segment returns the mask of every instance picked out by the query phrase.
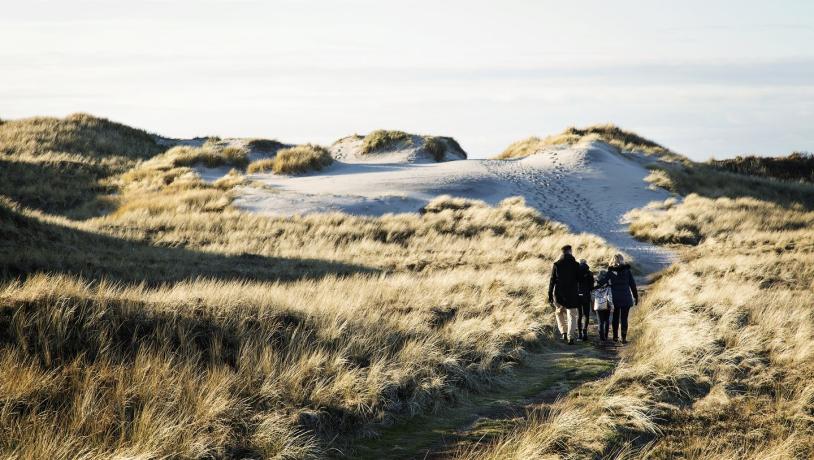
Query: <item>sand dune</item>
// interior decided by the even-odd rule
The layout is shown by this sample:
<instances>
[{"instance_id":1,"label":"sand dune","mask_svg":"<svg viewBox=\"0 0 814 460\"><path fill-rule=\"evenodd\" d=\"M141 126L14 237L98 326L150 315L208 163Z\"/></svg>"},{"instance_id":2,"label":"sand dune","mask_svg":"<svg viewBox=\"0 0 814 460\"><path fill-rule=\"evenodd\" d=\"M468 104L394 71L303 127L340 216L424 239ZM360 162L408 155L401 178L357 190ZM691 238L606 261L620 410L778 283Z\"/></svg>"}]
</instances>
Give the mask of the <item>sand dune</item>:
<instances>
[{"instance_id":1,"label":"sand dune","mask_svg":"<svg viewBox=\"0 0 814 460\"><path fill-rule=\"evenodd\" d=\"M244 187L235 202L236 207L252 212L271 215L288 215L335 211L366 215L417 211L430 200L442 194L481 200L491 204L511 196L523 196L527 203L548 217L566 224L574 231L593 233L601 236L634 257L647 273L667 265L672 259L672 254L652 245L634 240L629 234L623 219L628 210L644 206L651 201L666 199L669 195L667 191L651 188L643 179L649 174L643 163L648 160L619 154L616 149L602 142L594 141L552 147L531 156L516 160L461 160L438 163L410 162L407 154L400 152L388 154L369 162L361 162L356 155L337 155L337 162L319 173L300 176L283 176L268 174L256 174L249 177L260 186Z\"/></svg>"}]
</instances>

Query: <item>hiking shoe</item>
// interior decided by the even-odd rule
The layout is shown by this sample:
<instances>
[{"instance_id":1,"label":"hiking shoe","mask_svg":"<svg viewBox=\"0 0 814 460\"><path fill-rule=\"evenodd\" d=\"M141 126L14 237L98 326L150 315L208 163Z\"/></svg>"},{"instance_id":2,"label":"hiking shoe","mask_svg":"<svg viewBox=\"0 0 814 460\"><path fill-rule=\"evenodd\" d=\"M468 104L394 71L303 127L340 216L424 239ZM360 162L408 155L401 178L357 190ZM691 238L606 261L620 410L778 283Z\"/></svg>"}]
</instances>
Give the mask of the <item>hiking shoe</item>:
<instances>
[{"instance_id":1,"label":"hiking shoe","mask_svg":"<svg viewBox=\"0 0 814 460\"><path fill-rule=\"evenodd\" d=\"M571 339L569 339L568 342L569 345L574 345L574 343L575 343L573 338Z\"/></svg>"},{"instance_id":2,"label":"hiking shoe","mask_svg":"<svg viewBox=\"0 0 814 460\"><path fill-rule=\"evenodd\" d=\"M567 333L562 333L562 339L563 341L567 341L568 340L567 335Z\"/></svg>"},{"instance_id":3,"label":"hiking shoe","mask_svg":"<svg viewBox=\"0 0 814 460\"><path fill-rule=\"evenodd\" d=\"M616 342L620 341L619 340L619 338L617 337L613 337L613 341Z\"/></svg>"}]
</instances>

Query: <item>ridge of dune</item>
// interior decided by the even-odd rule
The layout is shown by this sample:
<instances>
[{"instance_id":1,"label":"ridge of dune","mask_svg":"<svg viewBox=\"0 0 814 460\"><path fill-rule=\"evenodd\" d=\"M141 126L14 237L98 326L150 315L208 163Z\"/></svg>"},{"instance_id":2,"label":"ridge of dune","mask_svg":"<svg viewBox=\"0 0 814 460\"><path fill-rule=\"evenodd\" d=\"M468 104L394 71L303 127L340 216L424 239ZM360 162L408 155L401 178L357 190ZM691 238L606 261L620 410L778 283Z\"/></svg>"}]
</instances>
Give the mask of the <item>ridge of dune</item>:
<instances>
[{"instance_id":1,"label":"ridge of dune","mask_svg":"<svg viewBox=\"0 0 814 460\"><path fill-rule=\"evenodd\" d=\"M653 245L637 241L628 233L624 217L628 211L671 196L670 192L652 187L643 179L650 173L644 163L653 160L619 153L618 149L601 141L589 140L573 144L552 146L524 158L505 160L464 160L445 162L405 162L404 152L386 153L372 161L359 161L355 158L338 154L333 165L318 173L295 176L257 174L249 176L257 186L248 186L241 189L233 205L246 211L270 215L290 215L337 211L365 215L380 215L388 213L416 212L432 199L444 195L480 200L493 205L507 197L520 196L531 206L548 218L564 223L574 231L597 234L634 257L644 272L651 272L669 264L673 260L671 254Z\"/></svg>"},{"instance_id":2,"label":"ridge of dune","mask_svg":"<svg viewBox=\"0 0 814 460\"><path fill-rule=\"evenodd\" d=\"M395 142L380 150L374 152L364 153L365 137L357 135L347 136L336 141L328 148L334 159L346 163L386 164L391 163L437 163L461 160L465 160L468 156L452 138L436 136L426 136L403 133L408 139ZM437 143L437 147L443 150L441 154L435 155L430 144L434 142Z\"/></svg>"}]
</instances>

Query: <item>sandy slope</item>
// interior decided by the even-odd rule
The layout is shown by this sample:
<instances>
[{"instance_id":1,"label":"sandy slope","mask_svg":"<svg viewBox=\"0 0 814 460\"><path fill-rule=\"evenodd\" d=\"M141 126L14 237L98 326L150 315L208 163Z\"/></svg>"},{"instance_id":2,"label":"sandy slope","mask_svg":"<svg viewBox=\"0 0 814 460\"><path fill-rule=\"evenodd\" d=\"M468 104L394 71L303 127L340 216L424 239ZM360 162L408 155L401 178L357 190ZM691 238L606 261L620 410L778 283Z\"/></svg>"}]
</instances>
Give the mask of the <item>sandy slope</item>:
<instances>
[{"instance_id":1,"label":"sandy slope","mask_svg":"<svg viewBox=\"0 0 814 460\"><path fill-rule=\"evenodd\" d=\"M662 190L652 190L643 179L649 172L640 161L619 155L614 148L600 142L584 142L575 145L559 146L519 160L463 160L440 163L380 162L373 163L347 162L340 160L321 173L291 177L261 174L249 176L252 180L263 185L244 188L234 205L249 211L273 215L336 211L368 215L416 211L431 199L443 194L478 199L493 203L510 196L523 196L528 204L550 218L567 224L573 231L593 233L601 236L634 257L646 272L652 272L672 262L672 255L664 250L635 240L630 236L622 220L625 213L653 201L666 199L670 194Z\"/></svg>"}]
</instances>

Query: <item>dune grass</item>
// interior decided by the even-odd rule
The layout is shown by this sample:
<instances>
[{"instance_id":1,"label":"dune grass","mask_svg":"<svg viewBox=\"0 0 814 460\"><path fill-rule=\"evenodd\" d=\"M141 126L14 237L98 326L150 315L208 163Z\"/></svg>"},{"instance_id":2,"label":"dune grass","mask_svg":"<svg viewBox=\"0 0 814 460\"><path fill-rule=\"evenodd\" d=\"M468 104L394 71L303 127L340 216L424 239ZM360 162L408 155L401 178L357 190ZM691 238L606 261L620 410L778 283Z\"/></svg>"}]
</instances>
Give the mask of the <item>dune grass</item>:
<instances>
[{"instance_id":1,"label":"dune grass","mask_svg":"<svg viewBox=\"0 0 814 460\"><path fill-rule=\"evenodd\" d=\"M247 173L255 173L272 172L275 162L275 158L266 158L251 162L247 168Z\"/></svg>"},{"instance_id":2,"label":"dune grass","mask_svg":"<svg viewBox=\"0 0 814 460\"><path fill-rule=\"evenodd\" d=\"M260 152L265 153L275 153L279 150L286 147L286 145L276 140L272 139L251 139L246 143L246 147L251 150Z\"/></svg>"},{"instance_id":3,"label":"dune grass","mask_svg":"<svg viewBox=\"0 0 814 460\"><path fill-rule=\"evenodd\" d=\"M566 457L679 458L719 459L724 458L811 458L814 454L814 385L814 313L814 214L801 202L790 201L785 184L767 180L747 196L728 198L755 184L752 177L704 171L692 180L712 182L702 189L718 198L691 194L682 201L672 199L629 214L632 233L641 239L679 245L683 260L665 272L652 286L642 305L632 311L632 342L624 351L621 363L610 377L588 385L485 448L460 452L459 458L477 459ZM814 196L814 187L797 191L809 200Z\"/></svg>"},{"instance_id":4,"label":"dune grass","mask_svg":"<svg viewBox=\"0 0 814 460\"><path fill-rule=\"evenodd\" d=\"M74 114L62 119L42 117L5 121L0 127L0 194L32 208L77 218L97 215L110 209L110 195L116 191L110 179L134 166L140 160L147 159L163 150L149 133L100 118L84 114Z\"/></svg>"},{"instance_id":5,"label":"dune grass","mask_svg":"<svg viewBox=\"0 0 814 460\"><path fill-rule=\"evenodd\" d=\"M776 157L754 156L738 156L732 159L718 160L711 160L707 163L717 168L737 173L777 179L787 181L795 181L814 182L814 153L795 152L787 156Z\"/></svg>"},{"instance_id":6,"label":"dune grass","mask_svg":"<svg viewBox=\"0 0 814 460\"><path fill-rule=\"evenodd\" d=\"M401 419L443 408L468 391L482 391L506 378L508 369L523 358L526 347L544 347L551 333L539 275L567 241L597 262L614 251L596 236L568 234L563 226L547 221L517 198L494 207L445 197L434 201L424 215L406 214L370 218L333 214L271 219L231 209L232 187L243 181L237 172L214 184L205 184L189 165L201 163L216 145L198 149L172 148L112 178L115 212L80 222L22 206L5 197L0 202L0 373L0 454L12 458L212 457L323 458L331 448L353 456L353 438Z\"/></svg>"},{"instance_id":7,"label":"dune grass","mask_svg":"<svg viewBox=\"0 0 814 460\"><path fill-rule=\"evenodd\" d=\"M273 220L208 205L225 192L206 187L134 197L115 214L80 223L6 207L17 242L33 247L51 241L40 251L0 251L9 264L20 268L26 281L9 281L0 288L3 322L3 404L30 409L0 412L0 450L10 455L59 458L83 453L90 457L133 455L180 456L278 456L316 459L331 445L349 449L348 437L397 416L420 414L455 400L462 391L484 389L498 380L527 346L545 344L547 310L538 276L566 240L598 260L613 251L596 237L568 235L560 225L548 223L517 199L495 207L440 198L428 214L359 218L336 214Z\"/></svg>"},{"instance_id":8,"label":"dune grass","mask_svg":"<svg viewBox=\"0 0 814 460\"><path fill-rule=\"evenodd\" d=\"M103 159L110 157L123 157L135 159L145 159L163 150L156 143L153 136L147 132L101 118L81 113L70 115L62 119L50 117L38 117L16 120L8 120L0 125L0 150L6 155L25 155L34 156L57 152L76 154L86 158Z\"/></svg>"},{"instance_id":9,"label":"dune grass","mask_svg":"<svg viewBox=\"0 0 814 460\"><path fill-rule=\"evenodd\" d=\"M446 158L446 154L449 153L460 158L466 159L467 155L455 139L450 137L430 136L424 136L424 142L423 149L429 153L436 162L442 161Z\"/></svg>"},{"instance_id":10,"label":"dune grass","mask_svg":"<svg viewBox=\"0 0 814 460\"><path fill-rule=\"evenodd\" d=\"M252 162L247 169L248 173L266 172L271 171L277 174L300 174L308 172L321 170L333 163L333 158L328 150L323 147L312 144L306 144L284 149L278 151L274 158L263 159Z\"/></svg>"},{"instance_id":11,"label":"dune grass","mask_svg":"<svg viewBox=\"0 0 814 460\"><path fill-rule=\"evenodd\" d=\"M377 130L368 134L363 138L362 151L363 154L370 154L394 148L399 144L410 143L412 138L409 134L402 131L386 130Z\"/></svg>"},{"instance_id":12,"label":"dune grass","mask_svg":"<svg viewBox=\"0 0 814 460\"><path fill-rule=\"evenodd\" d=\"M205 146L200 148L185 146L177 146L169 150L165 155L171 157L173 166L194 166L198 164L211 168L227 165L238 167L245 167L248 163L248 154L245 149L234 147L229 147L219 148L212 146Z\"/></svg>"},{"instance_id":13,"label":"dune grass","mask_svg":"<svg viewBox=\"0 0 814 460\"><path fill-rule=\"evenodd\" d=\"M651 155L667 160L684 161L683 157L658 144L635 133L624 130L612 124L595 125L584 128L569 127L561 133L543 138L532 137L513 143L497 156L496 159L522 158L536 153L551 146L577 143L582 140L598 140L609 144L624 152L633 152Z\"/></svg>"}]
</instances>

